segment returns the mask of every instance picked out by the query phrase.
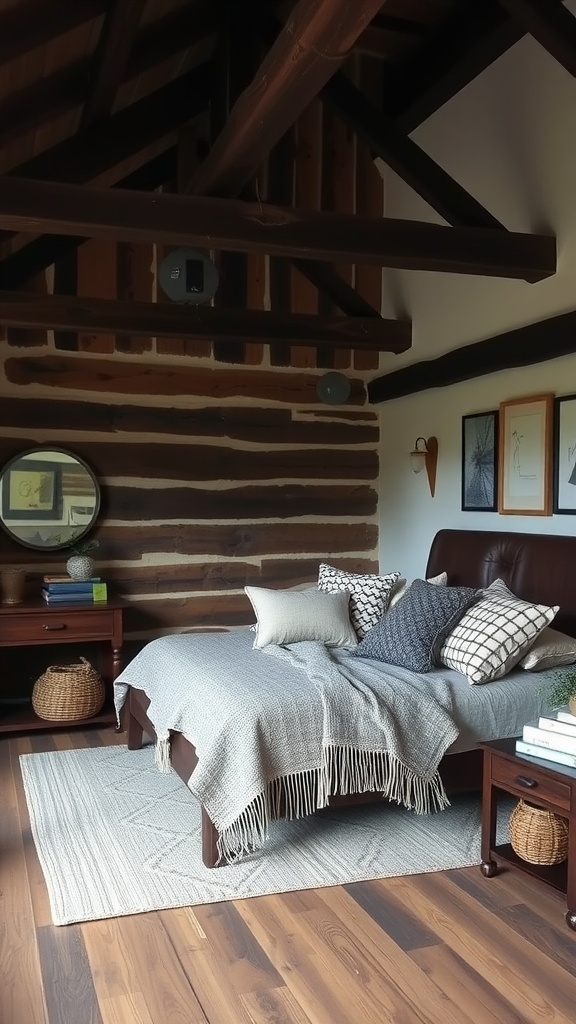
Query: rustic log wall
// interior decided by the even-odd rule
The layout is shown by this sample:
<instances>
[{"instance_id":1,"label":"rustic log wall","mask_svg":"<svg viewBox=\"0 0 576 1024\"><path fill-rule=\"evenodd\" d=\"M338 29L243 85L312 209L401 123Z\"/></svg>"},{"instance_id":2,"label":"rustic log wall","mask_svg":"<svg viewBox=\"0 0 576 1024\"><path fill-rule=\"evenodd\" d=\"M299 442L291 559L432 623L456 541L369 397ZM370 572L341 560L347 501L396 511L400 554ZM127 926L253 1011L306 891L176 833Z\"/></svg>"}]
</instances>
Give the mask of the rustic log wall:
<instances>
[{"instance_id":1,"label":"rustic log wall","mask_svg":"<svg viewBox=\"0 0 576 1024\"><path fill-rule=\"evenodd\" d=\"M0 374L0 465L25 448L49 444L76 452L94 469L102 488L102 509L94 534L100 542L96 567L113 591L128 599L127 633L135 638L146 638L174 628L227 628L254 621L243 588L245 584L279 587L315 580L321 559L357 572L377 569L378 414L366 405L366 385L378 363L375 353L321 350L254 344L233 347L189 340L9 330L2 338ZM382 212L382 184L367 152L315 102L293 132L283 188L294 189L302 205L316 204L349 213L362 206L362 212ZM156 283L157 267L165 252L153 245L125 245L93 240L77 249L76 278L78 295L165 301ZM299 312L328 312L326 301L290 264L253 254L246 259L244 306ZM46 555L19 547L0 530L0 562L26 566L33 591L43 570L63 567L64 553ZM351 396L344 406L321 405L316 390L319 377L330 367L344 371L352 382ZM353 267L337 267L348 282L356 283L364 298L380 309L380 268L365 268L357 278ZM36 290L70 287L70 267L52 268L35 286ZM231 305L240 302L230 281L226 286ZM261 175L264 189L269 169Z\"/></svg>"}]
</instances>

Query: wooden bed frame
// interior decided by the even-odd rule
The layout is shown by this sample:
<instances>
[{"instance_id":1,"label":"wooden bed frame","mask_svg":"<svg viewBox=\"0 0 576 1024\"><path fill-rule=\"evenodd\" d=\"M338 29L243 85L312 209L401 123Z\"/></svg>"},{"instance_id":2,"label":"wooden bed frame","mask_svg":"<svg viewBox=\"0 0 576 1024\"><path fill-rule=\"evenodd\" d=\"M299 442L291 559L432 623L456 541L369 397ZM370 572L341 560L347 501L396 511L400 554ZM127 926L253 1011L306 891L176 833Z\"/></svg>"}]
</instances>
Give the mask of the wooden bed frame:
<instances>
[{"instance_id":1,"label":"wooden bed frame","mask_svg":"<svg viewBox=\"0 0 576 1024\"><path fill-rule=\"evenodd\" d=\"M431 546L425 575L430 577L446 570L450 585L484 587L497 578L503 578L517 596L533 602L561 605L553 626L576 637L576 585L574 581L576 562L576 537L480 531L441 530L436 534ZM440 772L448 794L481 789L482 750L476 749L447 755L440 762ZM141 748L145 734L155 739L154 729L147 715L149 699L142 690L130 686L123 719L129 750ZM184 782L188 781L197 763L195 748L181 733L171 733L170 752L172 766ZM214 867L218 864L217 832L204 807L202 807L202 860L207 867ZM330 797L330 806L373 802L382 798L379 792Z\"/></svg>"}]
</instances>

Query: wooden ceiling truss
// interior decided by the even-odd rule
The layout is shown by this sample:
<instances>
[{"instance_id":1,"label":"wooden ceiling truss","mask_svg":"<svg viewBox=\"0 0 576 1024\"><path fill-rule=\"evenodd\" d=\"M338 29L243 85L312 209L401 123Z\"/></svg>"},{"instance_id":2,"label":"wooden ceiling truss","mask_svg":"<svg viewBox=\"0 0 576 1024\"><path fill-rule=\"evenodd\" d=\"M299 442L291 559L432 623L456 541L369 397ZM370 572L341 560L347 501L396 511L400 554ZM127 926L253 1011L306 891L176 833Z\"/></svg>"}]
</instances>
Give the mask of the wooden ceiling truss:
<instances>
[{"instance_id":1,"label":"wooden ceiling truss","mask_svg":"<svg viewBox=\"0 0 576 1024\"><path fill-rule=\"evenodd\" d=\"M0 16L0 59L6 64L91 22L99 29L93 54L73 60L48 76L0 98L0 151L52 119L77 113L77 133L15 166L0 181L0 243L9 243L0 264L1 287L17 290L41 270L71 254L87 238L197 245L221 250L221 288L215 310L196 309L203 331L210 321L217 359L238 361L250 329L274 346L275 362L289 362L289 349L297 343L404 351L409 324L385 320L333 266L342 263L508 277L537 281L556 272L555 241L550 237L510 232L410 139L408 134L527 32L572 74L576 74L576 20L559 0L471 0L465 5L447 1L426 8L410 0L402 8L396 0L297 0L293 4L195 0L147 21L145 0L77 0L53 4L46 19L43 0L22 0ZM316 96L445 220L449 226L293 208L293 185L285 167L295 121ZM288 260L343 317L318 316L305 327L306 343L285 333L300 323L281 303L289 269ZM270 289L276 298L274 313L245 310L247 252L265 252L270 258ZM346 63L354 52L382 60L384 88L380 105L353 84ZM196 63L127 105L117 104L120 90L193 51ZM65 331L90 327L74 296L56 296L42 307L42 317L56 318L52 326ZM177 131L210 109L211 145L200 162L194 142L182 147L175 172ZM90 300L90 314L119 334L128 318L125 302L101 308ZM15 326L17 302L5 294L0 305L0 321ZM266 203L261 201L259 173L268 158ZM179 194L147 194L170 181ZM181 329L181 312L174 311L173 330ZM387 392L374 381L370 397ZM137 316L154 316L148 307Z\"/></svg>"}]
</instances>

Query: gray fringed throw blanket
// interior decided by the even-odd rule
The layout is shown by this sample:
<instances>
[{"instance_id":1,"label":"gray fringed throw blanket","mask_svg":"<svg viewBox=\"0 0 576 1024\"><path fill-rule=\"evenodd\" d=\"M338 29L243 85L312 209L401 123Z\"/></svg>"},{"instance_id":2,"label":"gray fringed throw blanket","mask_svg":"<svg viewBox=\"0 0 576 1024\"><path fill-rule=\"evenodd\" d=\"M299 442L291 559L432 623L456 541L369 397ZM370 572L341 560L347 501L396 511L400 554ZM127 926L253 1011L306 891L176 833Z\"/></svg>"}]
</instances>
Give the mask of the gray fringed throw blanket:
<instances>
[{"instance_id":1,"label":"gray fringed throw blanket","mask_svg":"<svg viewBox=\"0 0 576 1024\"><path fill-rule=\"evenodd\" d=\"M451 716L450 688L441 677L423 676L349 655L345 649L329 649L313 641L253 651L253 633L242 630L223 634L182 634L153 640L121 673L114 686L118 714L130 685L143 689L150 699L149 716L157 732L157 763L168 771L170 729L183 732L195 746L199 762L188 783L219 832L219 854L230 861L259 847L266 840L269 821L281 812L288 817L301 817L327 805L330 794L375 791L422 814L441 809L448 803L438 771L439 761L459 732Z\"/></svg>"}]
</instances>

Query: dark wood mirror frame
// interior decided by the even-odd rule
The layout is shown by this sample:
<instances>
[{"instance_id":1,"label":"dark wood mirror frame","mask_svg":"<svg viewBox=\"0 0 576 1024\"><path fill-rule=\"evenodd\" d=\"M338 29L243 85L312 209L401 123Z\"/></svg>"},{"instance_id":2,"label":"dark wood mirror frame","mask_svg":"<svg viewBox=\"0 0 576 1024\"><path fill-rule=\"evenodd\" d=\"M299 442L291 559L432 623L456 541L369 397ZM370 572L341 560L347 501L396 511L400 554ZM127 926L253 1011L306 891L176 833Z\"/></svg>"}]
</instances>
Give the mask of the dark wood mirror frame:
<instances>
[{"instance_id":1,"label":"dark wood mirror frame","mask_svg":"<svg viewBox=\"0 0 576 1024\"><path fill-rule=\"evenodd\" d=\"M43 551L65 549L79 542L92 528L98 516L101 498L100 487L96 476L84 460L66 449L46 445L24 451L13 457L0 471L0 525L13 540L26 547Z\"/></svg>"}]
</instances>

